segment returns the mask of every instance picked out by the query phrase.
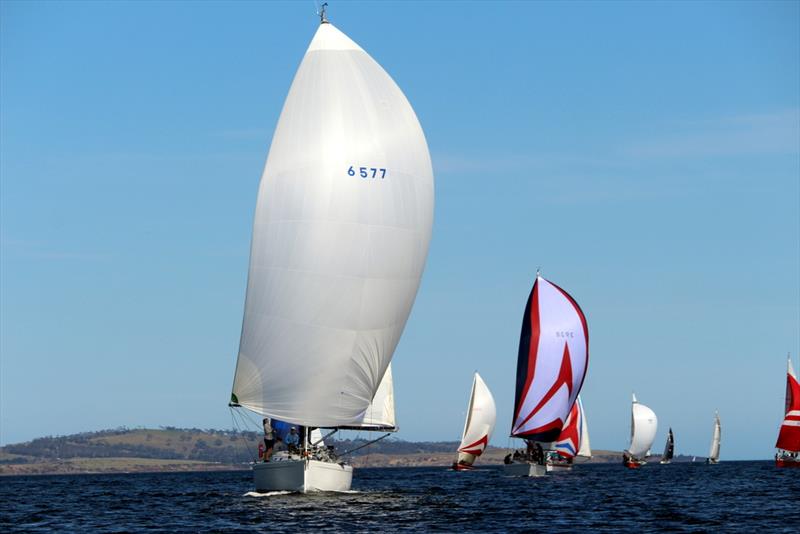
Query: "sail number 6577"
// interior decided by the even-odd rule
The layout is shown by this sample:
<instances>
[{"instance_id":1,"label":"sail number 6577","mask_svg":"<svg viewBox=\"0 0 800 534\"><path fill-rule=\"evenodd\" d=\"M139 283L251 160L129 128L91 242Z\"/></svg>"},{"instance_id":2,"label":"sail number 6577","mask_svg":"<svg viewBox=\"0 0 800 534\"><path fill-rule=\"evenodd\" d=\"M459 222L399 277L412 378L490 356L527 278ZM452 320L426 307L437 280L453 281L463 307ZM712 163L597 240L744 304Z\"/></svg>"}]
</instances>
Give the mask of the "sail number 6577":
<instances>
[{"instance_id":1,"label":"sail number 6577","mask_svg":"<svg viewBox=\"0 0 800 534\"><path fill-rule=\"evenodd\" d=\"M349 176L356 176L357 173L361 178L377 178L384 179L386 175L386 168L362 167L350 166L347 172Z\"/></svg>"}]
</instances>

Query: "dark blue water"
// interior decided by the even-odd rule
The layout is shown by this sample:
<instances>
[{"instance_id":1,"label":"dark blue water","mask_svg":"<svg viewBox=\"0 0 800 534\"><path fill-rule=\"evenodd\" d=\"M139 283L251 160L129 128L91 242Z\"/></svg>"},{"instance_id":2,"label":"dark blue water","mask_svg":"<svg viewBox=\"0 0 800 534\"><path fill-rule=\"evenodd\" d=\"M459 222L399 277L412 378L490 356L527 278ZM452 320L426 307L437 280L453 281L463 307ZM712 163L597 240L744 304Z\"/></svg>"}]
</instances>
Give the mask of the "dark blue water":
<instances>
[{"instance_id":1,"label":"dark blue water","mask_svg":"<svg viewBox=\"0 0 800 534\"><path fill-rule=\"evenodd\" d=\"M498 468L459 474L439 468L356 469L352 494L244 496L252 487L250 472L0 477L0 528L1 532L58 530L74 532L87 530L109 532L152 531L159 532L195 531L296 533L322 529L333 531L505 532L526 530L567 531L740 531L800 532L800 470L776 469L771 462L724 462L714 467L697 464L648 465L640 470L629 470L620 465L583 465L568 473L533 479L504 477Z\"/></svg>"}]
</instances>

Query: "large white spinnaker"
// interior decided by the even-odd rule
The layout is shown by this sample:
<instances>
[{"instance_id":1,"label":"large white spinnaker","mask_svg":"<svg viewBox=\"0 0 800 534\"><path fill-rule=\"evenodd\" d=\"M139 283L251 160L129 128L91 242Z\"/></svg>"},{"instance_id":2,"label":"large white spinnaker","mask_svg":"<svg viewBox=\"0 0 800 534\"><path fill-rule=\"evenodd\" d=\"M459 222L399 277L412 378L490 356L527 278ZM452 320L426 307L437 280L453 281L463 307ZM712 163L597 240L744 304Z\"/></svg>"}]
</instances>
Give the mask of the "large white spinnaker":
<instances>
[{"instance_id":1,"label":"large white spinnaker","mask_svg":"<svg viewBox=\"0 0 800 534\"><path fill-rule=\"evenodd\" d=\"M647 453L651 448L654 441L657 429L657 418L655 413L648 407L638 402L634 393L632 403L631 442L627 452L636 459L644 459Z\"/></svg>"},{"instance_id":2,"label":"large white spinnaker","mask_svg":"<svg viewBox=\"0 0 800 534\"><path fill-rule=\"evenodd\" d=\"M496 423L496 404L490 391L480 375L475 372L467 415L461 441L458 450L457 464L471 466L477 457L481 455L487 447Z\"/></svg>"},{"instance_id":3,"label":"large white spinnaker","mask_svg":"<svg viewBox=\"0 0 800 534\"><path fill-rule=\"evenodd\" d=\"M336 427L360 424L377 391L411 311L427 255L433 216L433 172L425 138L414 111L394 81L360 46L323 19L300 65L281 112L259 188L254 222L245 310L231 402L271 418L314 427Z\"/></svg>"}]
</instances>

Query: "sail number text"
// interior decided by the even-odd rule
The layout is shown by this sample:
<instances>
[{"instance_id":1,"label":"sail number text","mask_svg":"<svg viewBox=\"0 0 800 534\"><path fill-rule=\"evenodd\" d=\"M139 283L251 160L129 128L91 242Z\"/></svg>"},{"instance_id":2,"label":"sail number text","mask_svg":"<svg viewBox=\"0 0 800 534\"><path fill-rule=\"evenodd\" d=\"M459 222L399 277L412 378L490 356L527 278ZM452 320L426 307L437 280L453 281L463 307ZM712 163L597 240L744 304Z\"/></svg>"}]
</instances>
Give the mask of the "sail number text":
<instances>
[{"instance_id":1,"label":"sail number text","mask_svg":"<svg viewBox=\"0 0 800 534\"><path fill-rule=\"evenodd\" d=\"M556 331L555 333L556 337L563 338L574 338L574 332L570 331Z\"/></svg>"},{"instance_id":2,"label":"sail number text","mask_svg":"<svg viewBox=\"0 0 800 534\"><path fill-rule=\"evenodd\" d=\"M377 178L384 179L386 175L386 168L362 167L350 166L347 172L348 176L354 176L359 175L360 177L365 179L370 178L372 179Z\"/></svg>"}]
</instances>

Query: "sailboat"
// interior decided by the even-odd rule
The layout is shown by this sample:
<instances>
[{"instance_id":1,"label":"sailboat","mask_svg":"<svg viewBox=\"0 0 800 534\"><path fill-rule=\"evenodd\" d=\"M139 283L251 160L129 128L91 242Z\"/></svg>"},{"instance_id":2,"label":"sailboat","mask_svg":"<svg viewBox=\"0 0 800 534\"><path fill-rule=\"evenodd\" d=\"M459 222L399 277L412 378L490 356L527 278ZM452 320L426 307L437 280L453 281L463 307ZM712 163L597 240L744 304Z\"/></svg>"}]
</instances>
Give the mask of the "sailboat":
<instances>
[{"instance_id":1,"label":"sailboat","mask_svg":"<svg viewBox=\"0 0 800 534\"><path fill-rule=\"evenodd\" d=\"M588 330L585 316L575 300L561 288L540 276L538 272L527 302L523 318L517 362L515 401L510 437L522 438L527 444L526 450L507 455L504 461L505 473L514 476L541 476L546 474L545 451L557 440L582 387L588 365Z\"/></svg>"},{"instance_id":2,"label":"sailboat","mask_svg":"<svg viewBox=\"0 0 800 534\"><path fill-rule=\"evenodd\" d=\"M800 385L792 367L790 356L787 363L787 382L785 404L785 414L775 447L779 450L775 458L777 467L800 467Z\"/></svg>"},{"instance_id":3,"label":"sailboat","mask_svg":"<svg viewBox=\"0 0 800 534\"><path fill-rule=\"evenodd\" d=\"M392 377L388 368L414 302L426 260L433 219L433 172L425 137L412 107L390 76L357 44L329 22L323 8L320 24L296 73L277 124L257 195L243 323L230 405L305 428L391 430L395 427L376 423L369 414L382 412L393 399L393 393L381 400L378 395L381 382ZM253 466L256 491L340 491L350 489L353 469L328 448L320 448L305 430L299 452Z\"/></svg>"},{"instance_id":4,"label":"sailboat","mask_svg":"<svg viewBox=\"0 0 800 534\"><path fill-rule=\"evenodd\" d=\"M657 418L652 409L638 402L634 393L632 399L631 432L631 443L627 450L623 452L623 463L629 468L638 468L646 463L646 458L654 441L657 428Z\"/></svg>"},{"instance_id":5,"label":"sailboat","mask_svg":"<svg viewBox=\"0 0 800 534\"><path fill-rule=\"evenodd\" d=\"M706 459L706 463L711 465L719 463L719 460L721 431L720 419L717 411L715 414L715 418L711 444L708 458Z\"/></svg>"},{"instance_id":6,"label":"sailboat","mask_svg":"<svg viewBox=\"0 0 800 534\"><path fill-rule=\"evenodd\" d=\"M670 464L672 459L674 455L674 438L673 433L671 428L669 428L668 434L665 446L664 452L660 461L660 464Z\"/></svg>"},{"instance_id":7,"label":"sailboat","mask_svg":"<svg viewBox=\"0 0 800 534\"><path fill-rule=\"evenodd\" d=\"M579 395L554 445L554 450L548 452L546 460L546 468L547 472L556 471L570 471L576 457L591 458L591 449L587 423L581 399Z\"/></svg>"},{"instance_id":8,"label":"sailboat","mask_svg":"<svg viewBox=\"0 0 800 534\"><path fill-rule=\"evenodd\" d=\"M488 444L496 422L496 407L494 399L490 391L480 375L475 372L466 419L461 441L458 450L458 456L453 465L454 470L460 471L472 469L473 463L485 450Z\"/></svg>"}]
</instances>

